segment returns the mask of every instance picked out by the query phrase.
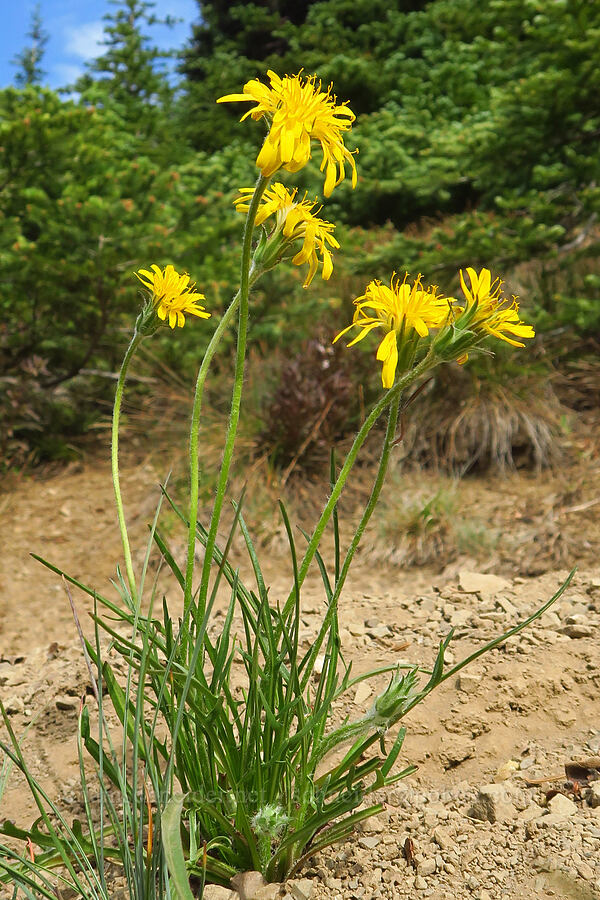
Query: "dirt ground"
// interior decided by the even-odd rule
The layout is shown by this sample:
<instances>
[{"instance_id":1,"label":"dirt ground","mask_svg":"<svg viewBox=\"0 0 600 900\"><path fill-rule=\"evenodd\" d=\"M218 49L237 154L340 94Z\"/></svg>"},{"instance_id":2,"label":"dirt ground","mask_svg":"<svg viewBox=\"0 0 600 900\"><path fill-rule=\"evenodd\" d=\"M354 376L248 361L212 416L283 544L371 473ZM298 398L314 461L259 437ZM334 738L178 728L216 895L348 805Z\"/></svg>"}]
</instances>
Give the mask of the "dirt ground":
<instances>
[{"instance_id":1,"label":"dirt ground","mask_svg":"<svg viewBox=\"0 0 600 900\"><path fill-rule=\"evenodd\" d=\"M343 651L357 672L400 661L432 662L439 639L455 626L451 655L455 661L528 615L554 593L574 565L579 567L569 591L541 621L506 645L485 656L454 683L448 682L409 715L401 763L417 763L419 771L383 797L387 808L350 843L317 857L280 895L311 898L431 897L435 900L600 897L600 794L593 773L600 775L600 649L600 458L595 440L588 441L572 462L557 471L468 478L454 487L454 518L476 517L495 538L469 553L442 533L433 536L433 553L391 546L389 533L382 551L380 524L370 527L341 603ZM75 735L79 697L86 686L86 673L68 600L59 578L28 555L33 551L104 592L121 557L108 463L87 460L55 474L36 473L8 482L0 496L3 548L0 575L0 691L18 735L30 725L23 747L35 774L42 778L51 795L76 805L78 779ZM122 485L134 548L141 559L162 473L147 459L124 467ZM268 560L266 572L273 596L288 590L290 575L276 525L264 537ZM35 816L23 784L14 776L2 800L0 815L26 825ZM303 598L303 640L308 644L317 632L323 598L316 578L308 582ZM430 490L431 475L397 474L394 484L414 496ZM362 684L344 712L354 716L367 709L375 696ZM589 776L566 780L564 765L586 758ZM73 597L85 628L90 603L78 593ZM427 566L397 565L411 558L427 559Z\"/></svg>"}]
</instances>

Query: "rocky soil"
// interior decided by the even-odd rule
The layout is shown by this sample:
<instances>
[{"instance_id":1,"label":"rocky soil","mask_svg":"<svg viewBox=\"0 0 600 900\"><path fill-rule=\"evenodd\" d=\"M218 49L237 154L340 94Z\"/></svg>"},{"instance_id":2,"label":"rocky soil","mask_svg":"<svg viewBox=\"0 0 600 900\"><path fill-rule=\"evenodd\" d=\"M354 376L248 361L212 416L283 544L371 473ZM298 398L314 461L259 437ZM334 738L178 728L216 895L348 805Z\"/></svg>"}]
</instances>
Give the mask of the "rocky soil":
<instances>
[{"instance_id":1,"label":"rocky soil","mask_svg":"<svg viewBox=\"0 0 600 900\"><path fill-rule=\"evenodd\" d=\"M600 551L593 486L570 505L586 507L577 516L579 540L571 518L569 542L575 562L583 563L567 592L542 619L444 684L406 718L407 735L398 765L418 764L418 772L382 794L385 810L361 828L352 841L317 855L287 885L266 885L246 875L235 892L210 886L206 900L264 900L280 896L291 900L425 898L436 900L517 900L533 898L600 898L600 570L595 563ZM0 586L0 691L16 732L25 735L24 748L34 773L74 816L80 807L75 736L79 698L86 689L87 675L61 580L27 556L29 549L53 559L75 576L104 590L120 556L107 466L96 465L68 471L53 479L24 481L0 498L5 546ZM356 674L393 662L432 663L440 639L455 627L448 662L455 662L533 613L564 582L569 570L558 567L532 577L489 559L484 565L461 555L447 566L403 570L366 554L359 559L340 606L343 649ZM157 480L148 464L129 467L122 478L135 543L142 547L155 498L148 500L147 485ZM26 825L35 815L21 779L13 773L1 803L0 814ZM322 611L322 594L316 577L304 590L302 639L306 647L314 639ZM487 506L487 515L521 501L524 489L533 491L531 479L516 477L483 489L486 497L497 487L501 500ZM335 715L356 717L369 708L384 679L361 684ZM286 559L272 551L266 573L274 596L290 587ZM89 603L79 594L74 599L85 628ZM548 492L548 480L536 482L541 507ZM532 540L529 563L539 550ZM219 628L219 609L212 628Z\"/></svg>"}]
</instances>

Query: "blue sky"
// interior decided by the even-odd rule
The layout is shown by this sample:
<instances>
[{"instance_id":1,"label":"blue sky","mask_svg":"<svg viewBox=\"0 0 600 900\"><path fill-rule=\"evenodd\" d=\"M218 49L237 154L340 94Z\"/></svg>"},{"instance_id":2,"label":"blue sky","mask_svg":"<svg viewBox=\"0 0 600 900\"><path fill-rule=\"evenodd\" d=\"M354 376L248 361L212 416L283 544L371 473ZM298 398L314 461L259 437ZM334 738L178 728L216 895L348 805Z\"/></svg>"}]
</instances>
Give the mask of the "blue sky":
<instances>
[{"instance_id":1,"label":"blue sky","mask_svg":"<svg viewBox=\"0 0 600 900\"><path fill-rule=\"evenodd\" d=\"M45 30L50 35L42 65L46 73L44 83L53 88L62 87L73 82L84 70L84 63L103 53L98 44L103 32L103 15L117 8L106 0L40 0L40 9ZM16 68L10 61L30 42L25 33L30 29L31 16L36 4L35 0L0 0L2 26L0 30L0 88L14 83ZM154 26L151 32L152 41L162 49L178 48L184 44L191 32L191 24L198 19L199 7L195 0L158 0L153 11L160 17L170 15L184 20L172 28Z\"/></svg>"}]
</instances>

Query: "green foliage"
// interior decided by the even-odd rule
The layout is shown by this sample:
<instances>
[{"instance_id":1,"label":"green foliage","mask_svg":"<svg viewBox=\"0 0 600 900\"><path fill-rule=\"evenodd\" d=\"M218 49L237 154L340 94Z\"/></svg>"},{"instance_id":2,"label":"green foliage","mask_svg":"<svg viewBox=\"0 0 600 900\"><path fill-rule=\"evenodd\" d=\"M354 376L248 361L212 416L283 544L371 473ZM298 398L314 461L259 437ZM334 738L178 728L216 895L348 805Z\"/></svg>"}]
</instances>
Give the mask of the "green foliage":
<instances>
[{"instance_id":1,"label":"green foliage","mask_svg":"<svg viewBox=\"0 0 600 900\"><path fill-rule=\"evenodd\" d=\"M63 422L65 443L74 434L64 417L53 414L59 388L63 407L86 395L80 418L90 421L111 380L91 374L83 391L73 382L82 370L108 373L113 369L138 306L132 271L153 262L189 270L216 317L237 287L238 271L228 251L242 227L230 204L236 190L255 181L254 159L264 134L264 123L240 122L244 104L215 104L216 99L272 68L279 72L315 71L358 116L347 145L359 147L357 190L344 181L327 204L323 215L345 229L334 265L344 277L339 295L313 283L310 299L293 272L273 272L253 295L252 328L264 351L311 337L301 312L323 316L325 296L346 309L371 277L387 280L393 271L423 272L446 292L454 291L459 267L486 265L506 279L508 291L522 295L525 314L541 332L564 328L583 338L597 334L600 322L597 282L600 158L595 149L600 128L600 88L596 52L600 30L600 6L585 0L394 0L335 0L230 4L215 0L198 2L201 16L182 55L180 91L170 86L152 38L155 5L139 0L118 0L106 20L103 49L76 86L81 98L75 103L36 86L46 36L36 12L29 35L33 44L19 56L24 91L0 91L0 264L5 288L1 302L0 377L10 396L0 402L4 456L48 453L39 440L51 422ZM201 329L186 329L175 347L165 333L158 341L165 364L179 373L196 367L214 320ZM322 195L322 178L310 166L293 181L312 198Z\"/></svg>"},{"instance_id":2,"label":"green foliage","mask_svg":"<svg viewBox=\"0 0 600 900\"><path fill-rule=\"evenodd\" d=\"M355 263L362 273L374 263L384 278L391 269L450 274L467 265L486 265L505 275L523 261L538 260L563 283L560 302L553 300L548 308L542 286L533 284L533 303L539 307L539 321L545 328L568 323L581 334L597 331L597 305L593 286L582 278L597 266L600 162L595 146L600 129L600 89L596 50L600 33L600 7L585 0L527 0L432 0L420 3L325 0L302 9L299 22L280 20L272 48L263 41L247 42L241 6L213 14L213 4L200 4L208 13L185 57L188 96L182 102L203 105L202 134L211 131L214 148L229 140L235 126L235 109L211 108L212 99L273 68L279 72L316 71L326 84L330 79L340 100L349 100L358 117L351 139L359 148L359 189L353 192L344 183L327 206L330 219L366 228L391 222L395 230L386 248ZM312 193L318 185L314 177L301 173L300 184ZM197 117L191 117L188 133L193 142L202 143L195 134ZM260 128L246 126L255 141Z\"/></svg>"},{"instance_id":3,"label":"green foliage","mask_svg":"<svg viewBox=\"0 0 600 900\"><path fill-rule=\"evenodd\" d=\"M24 739L18 740L1 700L0 716L9 738L0 745L5 758L2 775L13 766L21 772L39 816L30 828L22 828L6 818L0 826L0 884L11 885L14 896L52 899L66 891L85 900L108 900L115 896L114 879L117 873L123 887L121 895L129 900L165 900L173 896L162 841L162 810L174 787L168 776L156 766L162 761L155 749L159 724L147 702L144 686L144 671L149 661L148 646L139 652L139 671L130 665L122 693L136 727L130 731L128 743L111 732L105 712L105 697L107 689L101 664L93 668L91 661L100 657L100 629L96 628L94 639L86 651L83 634L75 616L90 677L98 720L95 726L84 696L79 715L77 738L83 821L76 819L70 824L59 804L50 797L33 773L27 758ZM133 616L131 638L135 640L139 632ZM164 670L163 679L169 678L169 670Z\"/></svg>"},{"instance_id":4,"label":"green foliage","mask_svg":"<svg viewBox=\"0 0 600 900\"><path fill-rule=\"evenodd\" d=\"M119 109L128 129L133 125L136 133L159 140L166 136L159 133L166 123L165 109L169 106L172 94L164 69L159 67L159 61L173 54L156 49L142 29L158 24L173 24L171 19L160 20L151 12L157 4L140 0L111 0L116 12L106 14L103 41L105 52L88 64L88 72L78 80L73 87L86 102L110 101L110 105Z\"/></svg>"}]
</instances>

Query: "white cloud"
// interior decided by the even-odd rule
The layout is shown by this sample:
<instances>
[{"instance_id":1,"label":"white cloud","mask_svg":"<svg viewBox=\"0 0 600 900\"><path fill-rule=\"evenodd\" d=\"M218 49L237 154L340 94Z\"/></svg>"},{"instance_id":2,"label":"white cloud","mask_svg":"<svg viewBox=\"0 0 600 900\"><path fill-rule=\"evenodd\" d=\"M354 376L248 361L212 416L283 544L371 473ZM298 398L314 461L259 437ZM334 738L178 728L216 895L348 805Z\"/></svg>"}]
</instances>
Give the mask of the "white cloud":
<instances>
[{"instance_id":1,"label":"white cloud","mask_svg":"<svg viewBox=\"0 0 600 900\"><path fill-rule=\"evenodd\" d=\"M52 83L59 86L63 86L74 82L82 75L84 70L82 66L74 64L62 63L58 63L53 66L51 74Z\"/></svg>"},{"instance_id":2,"label":"white cloud","mask_svg":"<svg viewBox=\"0 0 600 900\"><path fill-rule=\"evenodd\" d=\"M65 48L68 53L83 60L88 60L96 58L101 52L99 44L103 37L104 25L102 21L95 21L75 26L69 26L66 30L66 39Z\"/></svg>"}]
</instances>

